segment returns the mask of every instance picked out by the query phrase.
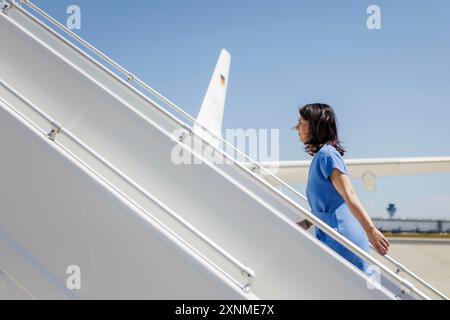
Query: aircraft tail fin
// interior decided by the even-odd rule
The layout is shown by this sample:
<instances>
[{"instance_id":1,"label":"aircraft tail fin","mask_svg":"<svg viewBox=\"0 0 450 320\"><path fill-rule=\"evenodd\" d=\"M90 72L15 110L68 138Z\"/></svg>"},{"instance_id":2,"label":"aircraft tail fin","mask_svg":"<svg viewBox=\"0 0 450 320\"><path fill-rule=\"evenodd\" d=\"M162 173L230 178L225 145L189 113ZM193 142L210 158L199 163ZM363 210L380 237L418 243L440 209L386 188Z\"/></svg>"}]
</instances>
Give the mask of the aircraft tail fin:
<instances>
[{"instance_id":1,"label":"aircraft tail fin","mask_svg":"<svg viewBox=\"0 0 450 320\"><path fill-rule=\"evenodd\" d=\"M219 58L202 103L199 113L197 117L197 121L213 133L219 136L221 136L223 117L228 83L231 58L230 53L222 48ZM209 134L207 134L199 125L194 125L194 131L210 143L217 146L219 141Z\"/></svg>"}]
</instances>

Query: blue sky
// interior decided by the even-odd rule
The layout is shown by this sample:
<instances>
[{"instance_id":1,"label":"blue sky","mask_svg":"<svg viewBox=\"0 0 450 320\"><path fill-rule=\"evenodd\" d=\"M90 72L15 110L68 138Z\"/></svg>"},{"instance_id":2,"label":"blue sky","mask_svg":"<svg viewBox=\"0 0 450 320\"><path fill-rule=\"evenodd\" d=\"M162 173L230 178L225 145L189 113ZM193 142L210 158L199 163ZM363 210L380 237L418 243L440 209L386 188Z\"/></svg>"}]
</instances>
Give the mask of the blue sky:
<instances>
[{"instance_id":1,"label":"blue sky","mask_svg":"<svg viewBox=\"0 0 450 320\"><path fill-rule=\"evenodd\" d=\"M192 115L197 113L221 48L225 48L233 55L224 121L224 128L280 129L280 159L285 160L310 160L291 128L298 118L298 107L308 102L322 102L330 104L337 114L341 138L348 151L344 158L450 156L450 18L450 2L445 0L423 1L402 0L392 1L338 1L198 0L150 0L118 1L96 0L34 0L36 4L64 24L67 19L66 8L73 3L81 7L82 26L76 32ZM358 195L371 216L388 216L385 209L390 202L396 203L398 217L450 219L450 174L406 177L377 178L377 193L365 192L360 181L353 181ZM367 6L377 4L381 10L382 30L369 30L366 26ZM297 188L304 193L305 185Z\"/></svg>"}]
</instances>

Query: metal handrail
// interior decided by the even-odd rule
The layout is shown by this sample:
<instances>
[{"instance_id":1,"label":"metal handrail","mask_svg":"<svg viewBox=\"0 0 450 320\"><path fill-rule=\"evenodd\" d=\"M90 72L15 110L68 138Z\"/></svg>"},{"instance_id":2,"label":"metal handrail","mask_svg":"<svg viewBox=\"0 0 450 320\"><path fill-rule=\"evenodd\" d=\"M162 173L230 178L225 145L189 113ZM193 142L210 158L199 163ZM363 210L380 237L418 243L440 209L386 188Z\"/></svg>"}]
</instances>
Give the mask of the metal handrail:
<instances>
[{"instance_id":1,"label":"metal handrail","mask_svg":"<svg viewBox=\"0 0 450 320\"><path fill-rule=\"evenodd\" d=\"M34 300L38 300L27 288L12 276L4 269L0 269L0 281L2 276L2 275L6 278L10 280L12 282L21 290L31 299ZM0 289L2 289L1 286Z\"/></svg>"},{"instance_id":2,"label":"metal handrail","mask_svg":"<svg viewBox=\"0 0 450 320\"><path fill-rule=\"evenodd\" d=\"M211 263L220 270L222 270L213 263L196 249L191 246L187 242L171 231L155 218L149 214L147 210L143 208L128 196L97 173L87 164L61 144L56 141L55 137L55 133L64 134L67 136L82 148L124 180L142 194L153 202L190 231L211 247L240 270L242 276L246 277L247 283L243 286L227 275L227 277L231 279L241 287L245 292L249 292L255 276L255 272L250 268L246 266L186 221L171 209L166 206L158 199L152 195L113 165L79 139L55 120L37 107L14 89L0 79L0 84L2 85L16 96L47 121L49 122L53 129L50 133L43 132L45 135L69 153L117 191L135 205L148 216L180 240L191 249L198 254ZM12 110L30 123L33 123L1 98L0 100ZM34 127L42 131L37 125L33 124Z\"/></svg>"},{"instance_id":3,"label":"metal handrail","mask_svg":"<svg viewBox=\"0 0 450 320\"><path fill-rule=\"evenodd\" d=\"M231 148L255 166L250 170L234 159L230 157L220 149L212 146L215 150L220 152L235 163L239 167L257 179L274 192L278 196L287 201L316 224L321 226L321 228L335 240L349 249L362 259L367 260L378 266L392 278L400 283L423 298L428 298L405 280L399 277L365 252L341 235L310 213L277 190L265 180L261 179L258 175L254 174L255 169L259 169L299 196L306 200L306 198L279 178L260 165L244 153L218 135L214 133L179 107L150 87L144 82L125 69L77 35L28 0L21 0L21 2L26 4L46 18L51 22L112 65L119 71L127 76L128 80L125 84L136 93L148 101L154 104L159 110L163 112L185 128L192 134L193 129L173 116L164 109L130 86L129 82L134 81L151 93L170 106L176 111L187 118L227 146ZM51 32L87 58L106 71L112 76L124 83L122 80L105 68L95 60L56 33L47 26L35 18L20 7L14 4L11 5L17 8Z\"/></svg>"}]
</instances>

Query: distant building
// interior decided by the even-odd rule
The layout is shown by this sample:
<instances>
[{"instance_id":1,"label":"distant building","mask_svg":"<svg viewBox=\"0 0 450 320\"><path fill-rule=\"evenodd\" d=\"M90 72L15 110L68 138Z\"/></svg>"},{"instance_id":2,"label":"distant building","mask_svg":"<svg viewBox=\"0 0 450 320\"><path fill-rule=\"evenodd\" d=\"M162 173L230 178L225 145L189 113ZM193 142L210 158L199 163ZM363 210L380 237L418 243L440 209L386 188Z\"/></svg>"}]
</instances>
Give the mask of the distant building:
<instances>
[{"instance_id":1,"label":"distant building","mask_svg":"<svg viewBox=\"0 0 450 320\"><path fill-rule=\"evenodd\" d=\"M388 218L390 219L382 218L373 218L372 220L378 229L383 232L398 233L450 233L450 220L443 220L421 219L398 219Z\"/></svg>"},{"instance_id":2,"label":"distant building","mask_svg":"<svg viewBox=\"0 0 450 320\"><path fill-rule=\"evenodd\" d=\"M394 216L397 210L397 208L396 208L394 203L389 203L387 208L386 209L388 212L390 218L392 219Z\"/></svg>"}]
</instances>

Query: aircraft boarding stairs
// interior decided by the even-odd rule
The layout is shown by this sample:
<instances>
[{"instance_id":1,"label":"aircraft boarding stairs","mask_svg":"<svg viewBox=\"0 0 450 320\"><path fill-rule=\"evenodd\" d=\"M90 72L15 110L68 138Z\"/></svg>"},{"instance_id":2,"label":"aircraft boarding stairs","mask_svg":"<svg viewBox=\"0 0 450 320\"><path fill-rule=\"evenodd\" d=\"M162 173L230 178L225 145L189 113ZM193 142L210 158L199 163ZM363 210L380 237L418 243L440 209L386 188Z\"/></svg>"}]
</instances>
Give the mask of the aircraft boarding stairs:
<instances>
[{"instance_id":1,"label":"aircraft boarding stairs","mask_svg":"<svg viewBox=\"0 0 450 320\"><path fill-rule=\"evenodd\" d=\"M218 164L202 158L202 152L211 146L204 142L198 151L188 141L199 142L200 137L193 131L194 119L132 74L66 28L29 1L22 4L7 1L0 15L0 107L1 182L0 249L0 298L75 299L109 298L172 299L429 299L444 296L406 269L399 276L399 265L390 258L375 258L366 254L316 218L298 202L271 186L260 174L270 174L249 159L244 163L235 160L243 154L231 147L212 149L224 163ZM381 278L379 285L294 223L306 217L375 266ZM81 272L81 289L69 289L70 266L78 266ZM183 151L199 164L179 165L172 161L174 150ZM412 277L421 287L413 286ZM297 191L285 185L292 193Z\"/></svg>"}]
</instances>

